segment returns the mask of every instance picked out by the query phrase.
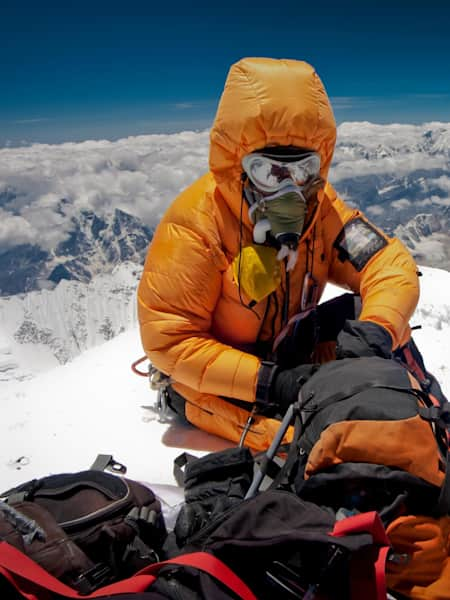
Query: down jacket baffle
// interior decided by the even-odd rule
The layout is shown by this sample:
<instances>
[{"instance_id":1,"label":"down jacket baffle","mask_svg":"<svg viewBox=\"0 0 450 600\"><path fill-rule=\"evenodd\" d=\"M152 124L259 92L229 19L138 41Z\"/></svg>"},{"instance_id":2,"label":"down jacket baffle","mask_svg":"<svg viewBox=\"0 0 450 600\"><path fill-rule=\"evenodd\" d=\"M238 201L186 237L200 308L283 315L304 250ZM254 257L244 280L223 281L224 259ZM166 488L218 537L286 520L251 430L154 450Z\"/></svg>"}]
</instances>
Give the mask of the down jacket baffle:
<instances>
[{"instance_id":1,"label":"down jacket baffle","mask_svg":"<svg viewBox=\"0 0 450 600\"><path fill-rule=\"evenodd\" d=\"M254 352L256 340L272 341L283 327L281 308L285 300L285 280L272 295L249 309L250 302L233 278L232 262L242 248L252 243L252 228L242 190L242 158L250 152L272 145L290 145L314 150L321 155L321 177L326 181L335 145L336 128L331 106L321 81L311 65L301 61L249 58L238 62L231 67L210 136L210 170L177 197L159 223L150 246L138 292L138 311L143 347L151 363L175 381L174 387L186 400L186 417L192 424L237 443L254 402L261 360ZM360 270L340 255L335 243L346 224L358 218L367 223L361 212L346 205L328 182L318 194L317 205L301 237L297 264L290 274L288 318L298 312L305 273L311 270L322 294L327 281L360 294L363 308L360 318L380 324L390 333L395 348L409 339L408 322L417 304L419 291L416 264L401 242L378 231L386 243ZM245 442L257 450L268 447L280 421L256 415ZM225 398L248 402L248 410L229 402Z\"/></svg>"}]
</instances>

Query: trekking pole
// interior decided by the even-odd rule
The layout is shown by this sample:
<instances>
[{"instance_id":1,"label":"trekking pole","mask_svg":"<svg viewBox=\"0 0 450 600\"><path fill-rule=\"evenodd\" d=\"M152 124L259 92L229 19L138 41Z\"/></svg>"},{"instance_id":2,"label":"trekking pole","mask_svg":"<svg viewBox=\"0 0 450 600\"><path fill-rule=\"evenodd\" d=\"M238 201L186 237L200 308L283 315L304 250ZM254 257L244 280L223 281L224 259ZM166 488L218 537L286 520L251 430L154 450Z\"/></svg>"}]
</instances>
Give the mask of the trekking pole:
<instances>
[{"instance_id":1,"label":"trekking pole","mask_svg":"<svg viewBox=\"0 0 450 600\"><path fill-rule=\"evenodd\" d=\"M248 499L255 496L263 479L267 472L269 462L272 461L283 438L292 420L294 413L294 407L297 403L297 402L290 405L286 412L279 428L274 438L265 455L259 470L255 475L249 489L244 499Z\"/></svg>"}]
</instances>

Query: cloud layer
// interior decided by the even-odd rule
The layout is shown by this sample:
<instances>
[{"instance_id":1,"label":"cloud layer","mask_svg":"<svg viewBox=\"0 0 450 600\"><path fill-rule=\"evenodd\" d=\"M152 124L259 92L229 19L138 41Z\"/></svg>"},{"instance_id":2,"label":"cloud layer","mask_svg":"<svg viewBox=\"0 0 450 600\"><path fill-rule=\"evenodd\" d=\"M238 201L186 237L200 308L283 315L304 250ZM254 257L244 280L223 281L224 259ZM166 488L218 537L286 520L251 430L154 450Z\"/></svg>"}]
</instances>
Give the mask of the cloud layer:
<instances>
[{"instance_id":1,"label":"cloud layer","mask_svg":"<svg viewBox=\"0 0 450 600\"><path fill-rule=\"evenodd\" d=\"M100 216L119 208L140 218L150 227L156 225L171 200L181 191L208 169L209 132L189 132L167 135L149 135L125 138L114 142L103 140L55 145L37 144L27 147L0 149L0 253L20 243L34 243L50 251L60 241L66 238L71 226L70 219L84 209L90 209ZM398 213L413 206L419 209L450 205L450 123L431 123L420 125L378 125L367 123L344 123L338 129L338 140L330 178L344 199L354 202L368 186L358 188L358 182L371 180L377 197L364 207L370 216L383 218L390 209ZM414 181L414 199L411 186L408 177ZM60 204L65 199L63 212ZM401 184L401 193L395 193Z\"/></svg>"},{"instance_id":2,"label":"cloud layer","mask_svg":"<svg viewBox=\"0 0 450 600\"><path fill-rule=\"evenodd\" d=\"M207 170L207 160L209 133L184 132L170 135L153 135L132 137L112 142L104 140L56 145L37 144L27 147L0 150L0 252L20 243L33 242L46 249L51 249L60 241L65 238L70 227L70 215L78 214L81 210L90 209L99 215L107 214L118 208L139 217L150 226L158 222L168 204L179 192ZM64 203L64 216L61 212L61 199L68 201Z\"/></svg>"}]
</instances>

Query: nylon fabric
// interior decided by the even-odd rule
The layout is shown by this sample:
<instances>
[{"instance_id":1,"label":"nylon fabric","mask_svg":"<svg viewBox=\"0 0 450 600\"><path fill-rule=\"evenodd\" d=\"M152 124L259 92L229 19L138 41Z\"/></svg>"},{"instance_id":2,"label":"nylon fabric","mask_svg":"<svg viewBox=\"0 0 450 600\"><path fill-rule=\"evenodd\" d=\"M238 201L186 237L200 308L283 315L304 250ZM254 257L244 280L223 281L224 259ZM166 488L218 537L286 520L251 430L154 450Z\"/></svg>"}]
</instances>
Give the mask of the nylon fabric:
<instances>
[{"instance_id":1,"label":"nylon fabric","mask_svg":"<svg viewBox=\"0 0 450 600\"><path fill-rule=\"evenodd\" d=\"M187 398L186 407L186 416L189 421L205 431L220 437L225 437L236 444L240 441L244 427L247 422L249 415L248 411L244 409L226 402L215 396L200 394L177 384L176 389ZM254 416L251 425L245 439L245 445L260 452L267 449L279 428L280 422L276 419L259 416ZM293 433L293 428L289 427L283 440L283 444L289 443L292 439Z\"/></svg>"},{"instance_id":2,"label":"nylon fabric","mask_svg":"<svg viewBox=\"0 0 450 600\"><path fill-rule=\"evenodd\" d=\"M285 275L282 268L282 282L269 297L264 297L249 310L248 305L234 279L233 262L241 250L253 243L253 228L242 195L242 156L268 145L292 145L317 151L321 158L321 177L326 180L334 149L336 130L332 110L322 82L311 66L301 61L247 58L231 66L210 136L210 171L179 195L169 208L157 228L150 246L138 292L138 311L142 344L149 359L157 368L177 382L177 389L188 401L186 416L192 424L235 441L245 425L255 398L260 360L255 351L256 341L264 343L274 339L285 325L282 308L286 300ZM363 215L339 199L331 185L327 182L311 206L299 244L297 261L290 273L288 319L298 312L306 272L313 271L319 299L328 281L361 294L363 306L361 318L380 324L391 334L394 348L410 339L408 323L417 303L418 285L415 263L400 242L384 237L387 243L359 273L348 260L341 262L334 243L345 224ZM258 433L248 435L247 444L269 444L274 427L257 422ZM234 398L249 403L249 410L237 409L222 398Z\"/></svg>"},{"instance_id":3,"label":"nylon fabric","mask_svg":"<svg viewBox=\"0 0 450 600\"><path fill-rule=\"evenodd\" d=\"M306 203L303 197L297 191L289 191L275 198L271 199L266 202L258 203L254 211L252 211L252 220L256 223L266 219L270 222L270 232L276 237L286 234L295 234L300 237L304 227L306 210Z\"/></svg>"},{"instance_id":4,"label":"nylon fabric","mask_svg":"<svg viewBox=\"0 0 450 600\"><path fill-rule=\"evenodd\" d=\"M277 253L276 249L271 247L253 244L242 249L233 261L233 274L236 285L240 286L243 292L249 300L259 302L275 290L281 284L281 270L279 261L277 259Z\"/></svg>"},{"instance_id":5,"label":"nylon fabric","mask_svg":"<svg viewBox=\"0 0 450 600\"><path fill-rule=\"evenodd\" d=\"M305 474L305 480L316 472L344 462L364 462L385 465L402 469L434 485L441 486L444 479L444 473L439 470L438 454L436 450L434 435L429 425L419 415L411 418L398 421L347 421L330 425L322 434L319 441L314 447L308 458ZM415 439L414 454L406 443L403 449L398 441L400 439Z\"/></svg>"},{"instance_id":6,"label":"nylon fabric","mask_svg":"<svg viewBox=\"0 0 450 600\"><path fill-rule=\"evenodd\" d=\"M345 359L322 365L302 387L295 415L295 425L300 431L291 447L287 462L291 465L289 473L285 471L286 480L293 482L296 493L302 498L324 505L358 511L377 510L387 519L391 520L401 514L445 515L449 513L445 452L442 447L444 428L437 419L441 407L433 407L436 419L433 426L423 416L423 407L432 404L423 391L419 392L411 386L409 374L399 360L368 357L359 359Z\"/></svg>"},{"instance_id":7,"label":"nylon fabric","mask_svg":"<svg viewBox=\"0 0 450 600\"><path fill-rule=\"evenodd\" d=\"M268 490L248 499L229 510L218 519L212 520L193 535L188 542L188 548L200 547L213 553L229 565L252 589L259 599L285 598L282 573L287 574L281 567L287 567L290 575L285 582L295 597L314 597L359 600L362 596L353 594L353 587L349 577L353 561L365 566L368 579L360 588L366 591L367 598L381 600L384 581L382 576L378 582L378 595L376 581L376 562L381 547L389 545L378 515L374 512L345 519L336 525L334 512L314 504L306 502L289 492L278 490ZM275 577L276 586L273 578L268 576L271 572ZM281 580L276 580L279 572ZM250 554L253 560L248 560Z\"/></svg>"},{"instance_id":8,"label":"nylon fabric","mask_svg":"<svg viewBox=\"0 0 450 600\"><path fill-rule=\"evenodd\" d=\"M129 591L145 591L156 579L158 571L163 567L171 564L192 567L204 571L219 581L234 592L241 600L256 600L254 594L247 586L228 566L212 555L202 552L195 552L150 565L129 578L106 586L88 595L82 595L49 574L30 559L4 542L0 542L0 572L19 590L25 589L23 596L29 600L42 600L46 595L50 600L51 596L49 592L60 595L65 598L97 598Z\"/></svg>"},{"instance_id":9,"label":"nylon fabric","mask_svg":"<svg viewBox=\"0 0 450 600\"><path fill-rule=\"evenodd\" d=\"M397 564L389 562L387 568L387 581L389 588L410 598L424 600L450 600L450 516L445 516L438 519L427 516L408 515L400 517L391 523L386 530L395 553L407 555L409 558L406 564Z\"/></svg>"}]
</instances>

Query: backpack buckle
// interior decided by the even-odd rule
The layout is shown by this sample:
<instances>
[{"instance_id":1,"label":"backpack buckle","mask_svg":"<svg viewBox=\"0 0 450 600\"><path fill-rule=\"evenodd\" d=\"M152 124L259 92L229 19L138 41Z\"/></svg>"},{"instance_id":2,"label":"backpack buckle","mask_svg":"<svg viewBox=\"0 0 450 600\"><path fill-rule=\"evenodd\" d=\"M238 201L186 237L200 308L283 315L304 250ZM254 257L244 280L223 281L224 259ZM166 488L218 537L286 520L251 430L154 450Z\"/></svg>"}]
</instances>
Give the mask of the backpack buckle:
<instances>
[{"instance_id":1,"label":"backpack buckle","mask_svg":"<svg viewBox=\"0 0 450 600\"><path fill-rule=\"evenodd\" d=\"M123 464L115 460L112 455L108 454L98 454L94 462L89 469L93 470L97 470L102 471L108 470L114 473L126 474L127 467Z\"/></svg>"},{"instance_id":2,"label":"backpack buckle","mask_svg":"<svg viewBox=\"0 0 450 600\"><path fill-rule=\"evenodd\" d=\"M105 563L98 563L88 570L84 572L75 579L74 585L81 594L86 595L91 593L109 582L112 578L112 571Z\"/></svg>"}]
</instances>

